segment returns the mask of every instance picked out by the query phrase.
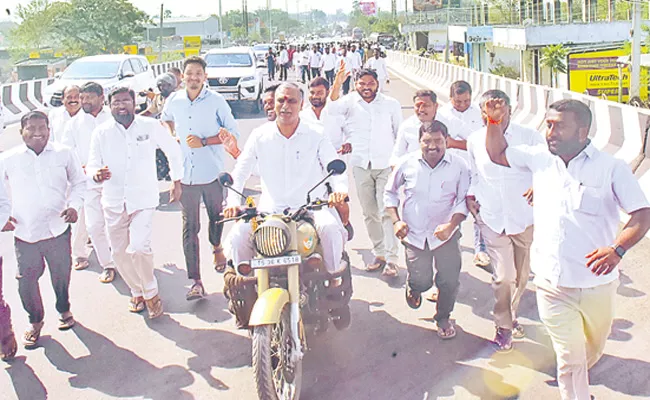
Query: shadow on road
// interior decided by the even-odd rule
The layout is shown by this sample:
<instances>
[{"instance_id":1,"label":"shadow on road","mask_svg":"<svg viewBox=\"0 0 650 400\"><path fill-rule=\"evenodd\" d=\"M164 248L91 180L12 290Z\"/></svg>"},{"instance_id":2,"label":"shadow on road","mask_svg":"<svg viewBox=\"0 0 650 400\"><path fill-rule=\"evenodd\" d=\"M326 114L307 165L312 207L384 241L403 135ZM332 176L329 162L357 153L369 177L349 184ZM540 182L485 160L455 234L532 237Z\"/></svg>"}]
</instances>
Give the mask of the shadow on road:
<instances>
[{"instance_id":1,"label":"shadow on road","mask_svg":"<svg viewBox=\"0 0 650 400\"><path fill-rule=\"evenodd\" d=\"M42 342L46 356L57 369L75 375L69 378L69 382L72 387L84 389L89 388L114 397L141 397L155 400L176 399L193 399L192 395L182 389L194 383L194 378L184 367L177 365L171 365L159 368L141 358L133 352L115 345L111 340L77 323L73 331L89 350L90 354L74 359L61 344L50 337L43 337Z\"/></svg>"},{"instance_id":2,"label":"shadow on road","mask_svg":"<svg viewBox=\"0 0 650 400\"><path fill-rule=\"evenodd\" d=\"M26 356L20 356L13 359L5 370L10 377L16 394L18 399L33 400L44 400L48 398L47 390L32 368L32 367L27 364ZM1 391L5 392L6 388Z\"/></svg>"}]
</instances>

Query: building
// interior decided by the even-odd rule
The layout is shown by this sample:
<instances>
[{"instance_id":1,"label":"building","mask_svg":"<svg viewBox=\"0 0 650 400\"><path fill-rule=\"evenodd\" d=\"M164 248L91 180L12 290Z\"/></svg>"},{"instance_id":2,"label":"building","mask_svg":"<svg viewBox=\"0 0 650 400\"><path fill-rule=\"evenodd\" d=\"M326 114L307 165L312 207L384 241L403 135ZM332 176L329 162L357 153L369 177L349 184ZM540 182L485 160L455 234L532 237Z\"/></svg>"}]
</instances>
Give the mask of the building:
<instances>
[{"instance_id":1,"label":"building","mask_svg":"<svg viewBox=\"0 0 650 400\"><path fill-rule=\"evenodd\" d=\"M163 37L180 36L178 37L189 36L200 36L202 40L218 40L220 37L220 32L219 19L214 16L200 16L198 17L189 17L169 18L163 20ZM156 41L160 33L159 25L149 25L147 28L147 39L150 41ZM153 20L157 22L158 18Z\"/></svg>"}]
</instances>

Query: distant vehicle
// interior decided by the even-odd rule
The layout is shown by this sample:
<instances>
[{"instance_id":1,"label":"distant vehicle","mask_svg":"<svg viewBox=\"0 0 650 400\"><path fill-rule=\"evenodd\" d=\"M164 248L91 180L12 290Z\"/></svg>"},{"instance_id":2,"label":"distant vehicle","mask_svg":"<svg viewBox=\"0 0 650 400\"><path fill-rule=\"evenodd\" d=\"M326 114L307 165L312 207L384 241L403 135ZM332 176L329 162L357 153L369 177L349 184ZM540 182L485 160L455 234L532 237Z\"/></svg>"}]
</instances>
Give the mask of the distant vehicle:
<instances>
[{"instance_id":1,"label":"distant vehicle","mask_svg":"<svg viewBox=\"0 0 650 400\"><path fill-rule=\"evenodd\" d=\"M272 44L257 44L252 47L252 48L255 54L255 57L260 64L266 66L266 53L267 55L269 49L271 48L275 49L274 45Z\"/></svg>"},{"instance_id":2,"label":"distant vehicle","mask_svg":"<svg viewBox=\"0 0 650 400\"><path fill-rule=\"evenodd\" d=\"M381 46L383 46L388 49L392 49L395 45L396 41L396 39L393 35L389 34L377 33L372 33L369 38L370 41L378 43Z\"/></svg>"},{"instance_id":3,"label":"distant vehicle","mask_svg":"<svg viewBox=\"0 0 650 400\"><path fill-rule=\"evenodd\" d=\"M256 113L261 110L261 96L264 88L263 79L262 64L258 62L254 52L250 47L234 47L222 49L211 49L204 57L207 64L208 88L223 95L227 101L249 102Z\"/></svg>"},{"instance_id":4,"label":"distant vehicle","mask_svg":"<svg viewBox=\"0 0 650 400\"><path fill-rule=\"evenodd\" d=\"M359 41L363 39L363 31L361 28L357 27L354 27L352 31L352 39L356 41Z\"/></svg>"},{"instance_id":5,"label":"distant vehicle","mask_svg":"<svg viewBox=\"0 0 650 400\"><path fill-rule=\"evenodd\" d=\"M69 65L53 83L45 88L43 93L44 105L48 107L59 107L62 103L62 92L65 87L71 85L81 86L88 82L95 82L102 85L106 97L111 90L119 86L127 86L136 92L136 106L145 107L147 98L139 94L156 88L156 80L152 69L146 57L137 55L125 55L99 55L80 58Z\"/></svg>"}]
</instances>

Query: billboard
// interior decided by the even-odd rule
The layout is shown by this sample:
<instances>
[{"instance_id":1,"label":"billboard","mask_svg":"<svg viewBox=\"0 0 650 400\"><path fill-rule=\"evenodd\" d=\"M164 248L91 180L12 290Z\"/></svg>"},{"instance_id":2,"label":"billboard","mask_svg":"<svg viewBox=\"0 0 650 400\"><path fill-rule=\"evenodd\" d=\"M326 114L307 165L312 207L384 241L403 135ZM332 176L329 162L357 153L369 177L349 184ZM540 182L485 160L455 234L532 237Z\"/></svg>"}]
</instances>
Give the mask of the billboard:
<instances>
[{"instance_id":1,"label":"billboard","mask_svg":"<svg viewBox=\"0 0 650 400\"><path fill-rule=\"evenodd\" d=\"M437 10L443 7L442 0L413 0L413 11L430 11Z\"/></svg>"},{"instance_id":2,"label":"billboard","mask_svg":"<svg viewBox=\"0 0 650 400\"><path fill-rule=\"evenodd\" d=\"M609 100L618 101L619 79L617 61L618 57L627 55L623 49L611 49L609 50L587 51L580 53L573 53L568 55L568 76L569 90L581 93L588 93L589 95L601 97L605 94ZM625 66L622 70L622 101L627 102L629 97L630 77L629 69ZM642 99L647 98L648 92L647 85L643 83L647 81L647 69L641 69L641 83L640 94Z\"/></svg>"},{"instance_id":3,"label":"billboard","mask_svg":"<svg viewBox=\"0 0 650 400\"><path fill-rule=\"evenodd\" d=\"M362 14L368 16L375 16L377 15L377 11L376 4L374 1L360 1L359 4Z\"/></svg>"}]
</instances>

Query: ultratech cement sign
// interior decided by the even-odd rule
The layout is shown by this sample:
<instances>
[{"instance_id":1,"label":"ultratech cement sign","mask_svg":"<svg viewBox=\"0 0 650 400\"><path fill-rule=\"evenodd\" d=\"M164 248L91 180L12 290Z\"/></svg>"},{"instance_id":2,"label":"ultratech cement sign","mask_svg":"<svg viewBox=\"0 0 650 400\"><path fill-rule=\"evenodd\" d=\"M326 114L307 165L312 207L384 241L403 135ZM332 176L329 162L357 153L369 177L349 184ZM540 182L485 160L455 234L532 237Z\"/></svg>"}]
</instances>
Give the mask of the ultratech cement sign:
<instances>
[{"instance_id":1,"label":"ultratech cement sign","mask_svg":"<svg viewBox=\"0 0 650 400\"><path fill-rule=\"evenodd\" d=\"M587 51L580 53L573 53L568 56L568 68L569 90L600 97L605 94L609 100L618 101L619 79L617 61L618 57L626 55L623 49L609 50ZM627 102L629 93L630 79L629 69L625 66L622 70L622 81L623 101ZM641 98L646 99L648 94L647 81L647 71L643 69L641 72Z\"/></svg>"}]
</instances>

